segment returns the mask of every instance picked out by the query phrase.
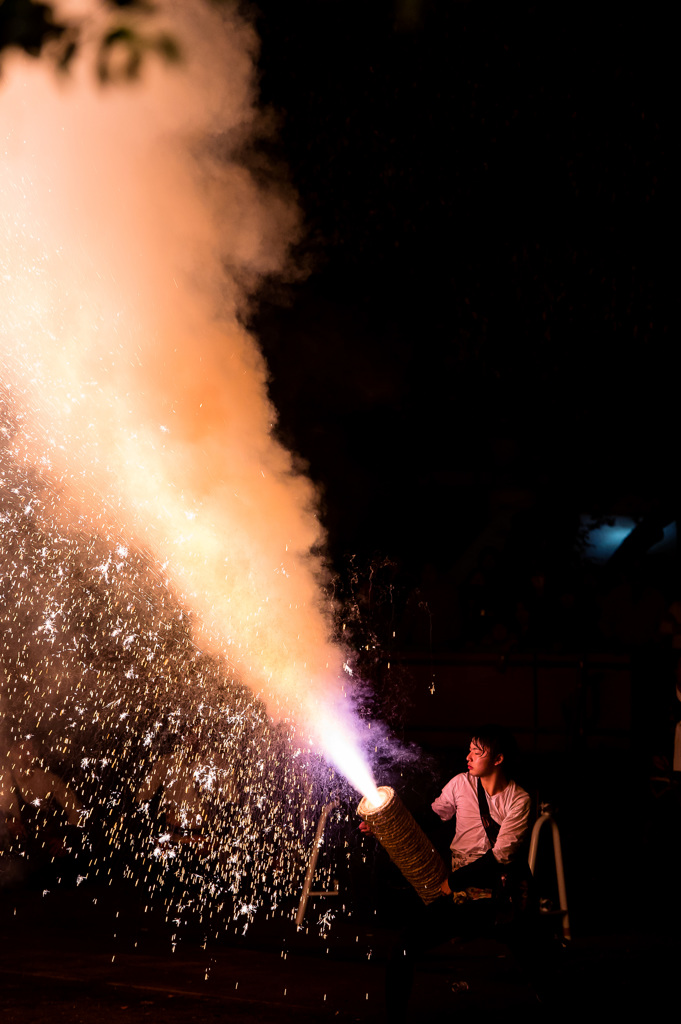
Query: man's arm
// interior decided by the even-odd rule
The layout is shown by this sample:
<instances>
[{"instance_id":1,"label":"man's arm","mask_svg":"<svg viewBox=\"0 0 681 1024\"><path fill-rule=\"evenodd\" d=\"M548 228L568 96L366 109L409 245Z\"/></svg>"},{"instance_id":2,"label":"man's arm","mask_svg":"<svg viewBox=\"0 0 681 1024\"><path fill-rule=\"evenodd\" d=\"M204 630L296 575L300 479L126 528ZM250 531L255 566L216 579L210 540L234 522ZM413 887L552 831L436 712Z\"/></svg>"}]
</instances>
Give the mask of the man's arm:
<instances>
[{"instance_id":1,"label":"man's arm","mask_svg":"<svg viewBox=\"0 0 681 1024\"><path fill-rule=\"evenodd\" d=\"M30 801L39 800L47 800L52 796L65 812L69 824L78 825L80 821L80 814L84 807L76 795L59 776L50 771L35 770L29 780L24 780L22 790L24 798Z\"/></svg>"},{"instance_id":2,"label":"man's arm","mask_svg":"<svg viewBox=\"0 0 681 1024\"><path fill-rule=\"evenodd\" d=\"M530 799L528 794L520 790L507 812L502 822L495 846L486 852L483 856L451 873L441 889L445 893L461 890L471 886L483 888L494 888L502 875L504 866L508 864L524 841L528 830L530 807Z\"/></svg>"},{"instance_id":3,"label":"man's arm","mask_svg":"<svg viewBox=\"0 0 681 1024\"><path fill-rule=\"evenodd\" d=\"M450 873L447 880L449 891L460 891L469 887L494 888L499 880L501 873L501 865L494 855L494 851L490 849L481 857ZM442 891L448 894L443 882Z\"/></svg>"},{"instance_id":4,"label":"man's arm","mask_svg":"<svg viewBox=\"0 0 681 1024\"><path fill-rule=\"evenodd\" d=\"M502 822L493 850L494 856L500 864L506 864L513 859L526 837L529 825L530 806L531 802L528 794L520 789Z\"/></svg>"},{"instance_id":5,"label":"man's arm","mask_svg":"<svg viewBox=\"0 0 681 1024\"><path fill-rule=\"evenodd\" d=\"M457 804L455 790L455 777L446 784L441 793L431 805L433 811L444 821L448 821L452 819L456 813Z\"/></svg>"}]
</instances>

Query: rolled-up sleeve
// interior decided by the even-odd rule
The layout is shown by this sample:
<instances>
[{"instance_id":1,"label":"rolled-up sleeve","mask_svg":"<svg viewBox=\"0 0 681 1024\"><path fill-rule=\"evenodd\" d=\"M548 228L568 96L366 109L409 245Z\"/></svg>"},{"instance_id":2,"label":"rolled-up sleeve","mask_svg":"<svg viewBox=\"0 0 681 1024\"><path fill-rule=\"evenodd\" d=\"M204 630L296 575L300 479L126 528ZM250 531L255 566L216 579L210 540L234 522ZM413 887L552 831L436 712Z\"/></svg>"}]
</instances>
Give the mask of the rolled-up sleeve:
<instances>
[{"instance_id":1,"label":"rolled-up sleeve","mask_svg":"<svg viewBox=\"0 0 681 1024\"><path fill-rule=\"evenodd\" d=\"M493 849L494 856L498 862L504 864L513 859L526 837L529 823L530 807L530 797L524 790L520 790L504 818L501 824L499 833Z\"/></svg>"}]
</instances>

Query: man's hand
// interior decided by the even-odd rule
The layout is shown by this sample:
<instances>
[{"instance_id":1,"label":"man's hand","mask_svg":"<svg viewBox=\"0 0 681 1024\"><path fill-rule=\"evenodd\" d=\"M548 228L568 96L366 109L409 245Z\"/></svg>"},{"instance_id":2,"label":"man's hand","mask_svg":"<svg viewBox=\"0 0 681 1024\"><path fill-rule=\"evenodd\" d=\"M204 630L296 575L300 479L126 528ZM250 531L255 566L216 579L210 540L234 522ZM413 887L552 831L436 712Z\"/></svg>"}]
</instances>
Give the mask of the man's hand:
<instances>
[{"instance_id":1,"label":"man's hand","mask_svg":"<svg viewBox=\"0 0 681 1024\"><path fill-rule=\"evenodd\" d=\"M361 832L368 835L373 834L373 831L369 823L364 820L362 820L359 825L359 828Z\"/></svg>"},{"instance_id":2,"label":"man's hand","mask_svg":"<svg viewBox=\"0 0 681 1024\"><path fill-rule=\"evenodd\" d=\"M450 887L447 878L442 883L440 888L442 893L446 895L451 895L452 891Z\"/></svg>"}]
</instances>

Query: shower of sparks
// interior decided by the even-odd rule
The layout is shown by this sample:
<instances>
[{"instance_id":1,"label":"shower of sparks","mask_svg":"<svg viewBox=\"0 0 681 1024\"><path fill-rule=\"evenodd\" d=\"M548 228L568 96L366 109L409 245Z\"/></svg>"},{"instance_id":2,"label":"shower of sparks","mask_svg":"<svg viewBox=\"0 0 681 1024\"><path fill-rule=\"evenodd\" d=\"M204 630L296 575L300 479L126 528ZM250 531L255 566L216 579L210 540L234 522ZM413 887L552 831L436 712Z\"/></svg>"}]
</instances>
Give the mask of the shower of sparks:
<instances>
[{"instance_id":1,"label":"shower of sparks","mask_svg":"<svg viewBox=\"0 0 681 1024\"><path fill-rule=\"evenodd\" d=\"M274 437L264 361L239 319L250 286L283 266L300 217L294 203L272 186L263 189L239 162L240 144L254 131L253 32L229 4L217 9L196 1L158 6L187 45L183 71L149 67L139 90L101 94L74 64L69 90L61 90L39 62L8 61L0 88L4 148L0 200L0 338L0 581L2 609L0 772L11 771L11 750L33 732L41 761L66 779L89 814L85 878L111 873L110 851L119 851L125 875L166 906L169 921L184 920L177 907L198 907L208 931L228 919L250 919L265 899L274 907L299 888L316 810L344 786L335 769L372 800L378 798L352 705L347 651L333 641L333 610L323 588L324 567L314 552L323 539L312 486Z\"/></svg>"},{"instance_id":2,"label":"shower of sparks","mask_svg":"<svg viewBox=\"0 0 681 1024\"><path fill-rule=\"evenodd\" d=\"M187 46L183 72L150 66L139 89L102 94L75 68L71 91L61 91L43 67L9 66L0 95L0 113L8 124L0 198L0 320L2 372L15 414L11 454L52 480L62 499L49 510L54 524L80 519L83 529L107 533L115 522L121 535L96 569L108 583L131 545L151 550L192 616L194 639L203 648L228 659L278 720L295 721L302 741L330 757L362 792L373 785L357 753L362 743L353 717L343 648L333 641L333 608L321 585L327 572L316 550L323 539L313 487L271 431L276 418L267 393L267 372L255 339L244 330L240 316L249 291L244 284L281 268L297 228L298 208L272 185L264 189L240 162L239 138L255 123L251 31L226 4L221 13L200 0L159 6ZM49 637L56 624L48 619L41 626ZM217 148L214 135L232 140Z\"/></svg>"},{"instance_id":3,"label":"shower of sparks","mask_svg":"<svg viewBox=\"0 0 681 1024\"><path fill-rule=\"evenodd\" d=\"M0 546L2 713L0 728L0 773L10 767L7 754L18 741L33 734L41 761L65 778L82 803L86 851L79 856L76 884L110 875L113 853L123 877L141 885L151 904L164 905L170 923L182 908L194 907L208 934L219 935L234 919L242 932L263 903L275 910L300 891L316 817L331 788L342 789L342 780L320 760L291 745L290 729L273 724L264 705L215 658L199 652L192 639L188 617L148 558L130 551L108 576L100 571L116 550L118 539L50 529L45 525L54 494L34 475L3 452L0 462ZM12 429L6 416L0 434L6 438ZM42 628L47 621L56 625L48 633Z\"/></svg>"}]
</instances>

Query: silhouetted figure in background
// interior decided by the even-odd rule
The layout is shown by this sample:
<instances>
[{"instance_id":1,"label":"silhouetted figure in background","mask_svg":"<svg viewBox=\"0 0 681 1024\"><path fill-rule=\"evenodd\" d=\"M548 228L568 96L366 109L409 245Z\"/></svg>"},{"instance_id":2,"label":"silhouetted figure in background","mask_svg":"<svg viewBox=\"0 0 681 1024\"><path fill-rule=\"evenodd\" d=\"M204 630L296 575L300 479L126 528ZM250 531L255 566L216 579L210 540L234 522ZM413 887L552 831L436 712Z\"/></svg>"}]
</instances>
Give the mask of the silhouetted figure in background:
<instances>
[{"instance_id":1,"label":"silhouetted figure in background","mask_svg":"<svg viewBox=\"0 0 681 1024\"><path fill-rule=\"evenodd\" d=\"M164 839L166 843L201 848L209 839L207 825L215 810L211 805L215 799L211 760L202 754L200 736L192 731L183 742L177 742L171 750L158 757L149 773L136 793L136 802L157 804L156 812L166 828ZM225 773L221 771L220 800L222 808L228 807L234 798L234 778L226 777L229 785L225 785Z\"/></svg>"},{"instance_id":2,"label":"silhouetted figure in background","mask_svg":"<svg viewBox=\"0 0 681 1024\"><path fill-rule=\"evenodd\" d=\"M38 745L34 737L29 736L11 746L6 754L0 767L0 813L5 851L23 859L22 870L16 870L18 865L15 857L10 880L17 881L28 873L43 881L63 867L60 863L77 845L73 831L83 820L83 807L77 796L57 774L41 767Z\"/></svg>"}]
</instances>

